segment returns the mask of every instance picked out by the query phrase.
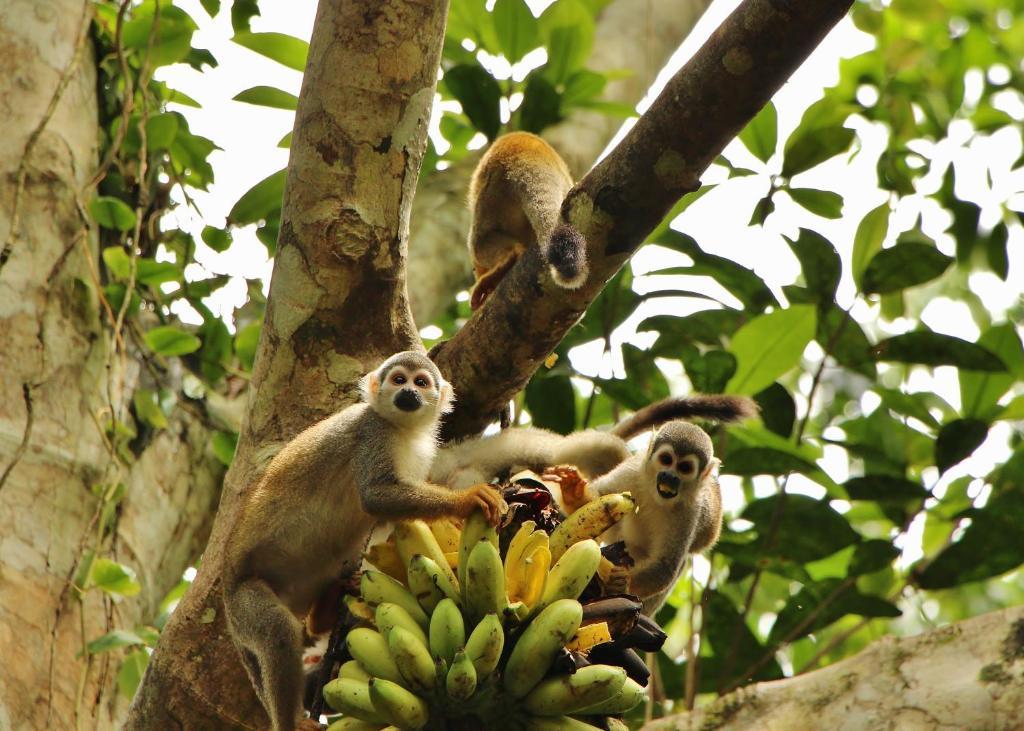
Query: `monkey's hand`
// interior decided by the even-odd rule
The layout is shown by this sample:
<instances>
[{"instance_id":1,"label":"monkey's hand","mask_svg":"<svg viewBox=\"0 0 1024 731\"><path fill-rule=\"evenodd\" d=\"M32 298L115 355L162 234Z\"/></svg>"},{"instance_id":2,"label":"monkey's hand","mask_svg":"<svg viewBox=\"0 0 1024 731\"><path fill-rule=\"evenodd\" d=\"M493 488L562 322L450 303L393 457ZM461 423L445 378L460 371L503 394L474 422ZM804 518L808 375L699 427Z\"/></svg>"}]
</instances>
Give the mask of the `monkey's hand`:
<instances>
[{"instance_id":1,"label":"monkey's hand","mask_svg":"<svg viewBox=\"0 0 1024 731\"><path fill-rule=\"evenodd\" d=\"M296 723L295 731L323 731L324 727L316 720L308 718L303 718Z\"/></svg>"},{"instance_id":2,"label":"monkey's hand","mask_svg":"<svg viewBox=\"0 0 1024 731\"><path fill-rule=\"evenodd\" d=\"M500 523L502 515L509 509L502 497L499 490L489 484L479 484L455 495L456 502L456 516L465 518L478 509L482 511L488 522L496 526Z\"/></svg>"},{"instance_id":3,"label":"monkey's hand","mask_svg":"<svg viewBox=\"0 0 1024 731\"><path fill-rule=\"evenodd\" d=\"M568 515L573 513L580 507L590 501L593 497L588 489L588 482L580 473L576 467L569 465L562 465L548 468L540 478L544 481L554 482L559 485L562 497L561 501L563 511Z\"/></svg>"},{"instance_id":4,"label":"monkey's hand","mask_svg":"<svg viewBox=\"0 0 1024 731\"><path fill-rule=\"evenodd\" d=\"M605 593L610 594L619 594L628 593L629 585L630 572L628 568L621 566L613 566L608 575L608 579L604 584Z\"/></svg>"}]
</instances>

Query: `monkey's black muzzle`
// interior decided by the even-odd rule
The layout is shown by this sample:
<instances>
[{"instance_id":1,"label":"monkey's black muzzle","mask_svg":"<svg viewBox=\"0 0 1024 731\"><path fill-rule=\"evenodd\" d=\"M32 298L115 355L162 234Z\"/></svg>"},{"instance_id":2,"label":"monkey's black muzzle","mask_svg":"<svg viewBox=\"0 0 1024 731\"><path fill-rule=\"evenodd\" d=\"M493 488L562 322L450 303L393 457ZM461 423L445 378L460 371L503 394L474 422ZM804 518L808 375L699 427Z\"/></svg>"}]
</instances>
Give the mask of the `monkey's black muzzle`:
<instances>
[{"instance_id":1,"label":"monkey's black muzzle","mask_svg":"<svg viewBox=\"0 0 1024 731\"><path fill-rule=\"evenodd\" d=\"M672 498L678 495L680 489L681 481L679 477L673 473L666 471L660 471L657 476L657 489L660 495L665 498Z\"/></svg>"},{"instance_id":2,"label":"monkey's black muzzle","mask_svg":"<svg viewBox=\"0 0 1024 731\"><path fill-rule=\"evenodd\" d=\"M420 408L422 404L422 399L417 391L410 389L403 389L394 397L394 403L396 407L405 412L413 412Z\"/></svg>"}]
</instances>

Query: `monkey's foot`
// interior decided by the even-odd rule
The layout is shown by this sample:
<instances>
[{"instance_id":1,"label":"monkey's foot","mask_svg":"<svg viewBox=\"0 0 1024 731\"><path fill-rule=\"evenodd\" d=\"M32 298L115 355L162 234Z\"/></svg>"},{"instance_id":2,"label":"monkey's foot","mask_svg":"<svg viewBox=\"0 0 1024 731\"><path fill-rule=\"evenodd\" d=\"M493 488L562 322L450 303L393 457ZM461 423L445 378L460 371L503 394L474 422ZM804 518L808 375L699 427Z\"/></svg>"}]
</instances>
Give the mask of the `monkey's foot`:
<instances>
[{"instance_id":1,"label":"monkey's foot","mask_svg":"<svg viewBox=\"0 0 1024 731\"><path fill-rule=\"evenodd\" d=\"M609 572L608 579L604 584L604 589L606 594L622 594L627 593L629 585L629 569L619 566L614 566Z\"/></svg>"},{"instance_id":2,"label":"monkey's foot","mask_svg":"<svg viewBox=\"0 0 1024 731\"><path fill-rule=\"evenodd\" d=\"M587 489L588 483L575 466L568 465L561 465L548 468L540 478L544 481L554 482L559 485L562 497L562 507L567 514L571 514L585 503L589 502L590 496Z\"/></svg>"}]
</instances>

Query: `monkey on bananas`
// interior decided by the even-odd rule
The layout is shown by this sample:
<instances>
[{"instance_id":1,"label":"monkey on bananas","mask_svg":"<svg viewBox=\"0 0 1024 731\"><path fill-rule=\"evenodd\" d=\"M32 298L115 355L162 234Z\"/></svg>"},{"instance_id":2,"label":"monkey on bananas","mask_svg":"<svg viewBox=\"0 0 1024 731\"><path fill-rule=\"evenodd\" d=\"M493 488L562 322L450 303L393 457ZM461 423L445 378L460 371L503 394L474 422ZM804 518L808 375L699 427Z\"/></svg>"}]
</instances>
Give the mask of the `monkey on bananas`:
<instances>
[{"instance_id":1,"label":"monkey on bananas","mask_svg":"<svg viewBox=\"0 0 1024 731\"><path fill-rule=\"evenodd\" d=\"M555 150L538 136L524 132L513 132L497 138L480 160L471 180L468 197L472 220L468 243L476 280L471 299L471 308L478 309L519 258L529 249L538 247L556 283L571 290L580 287L587 278L586 242L580 233L560 218L561 204L574 183L567 166Z\"/></svg>"},{"instance_id":2,"label":"monkey on bananas","mask_svg":"<svg viewBox=\"0 0 1024 731\"><path fill-rule=\"evenodd\" d=\"M452 407L453 390L427 356L409 350L392 356L362 380L363 402L348 407L301 432L275 456L257 483L248 492L226 542L223 593L228 629L275 731L320 727L309 719L301 719L303 686L301 617L306 616L320 595L342 576L358 570L364 545L375 521L455 516L464 517L479 508L495 524L504 506L499 492L483 484L458 492L427 482L427 472L436 450L436 435L440 416Z\"/></svg>"}]
</instances>

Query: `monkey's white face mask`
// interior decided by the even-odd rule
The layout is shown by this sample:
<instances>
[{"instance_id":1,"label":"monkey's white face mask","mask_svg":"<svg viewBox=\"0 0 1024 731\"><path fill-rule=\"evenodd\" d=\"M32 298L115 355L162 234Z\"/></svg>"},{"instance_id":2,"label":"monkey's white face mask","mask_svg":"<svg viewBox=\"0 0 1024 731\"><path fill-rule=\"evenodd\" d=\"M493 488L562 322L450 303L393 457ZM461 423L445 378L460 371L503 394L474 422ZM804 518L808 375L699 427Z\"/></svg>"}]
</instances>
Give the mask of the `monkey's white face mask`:
<instances>
[{"instance_id":1,"label":"monkey's white face mask","mask_svg":"<svg viewBox=\"0 0 1024 731\"><path fill-rule=\"evenodd\" d=\"M414 364L386 363L383 367L367 375L361 382L364 400L382 416L396 425L417 426L436 419L453 408L454 396L451 386L435 372Z\"/></svg>"}]
</instances>

